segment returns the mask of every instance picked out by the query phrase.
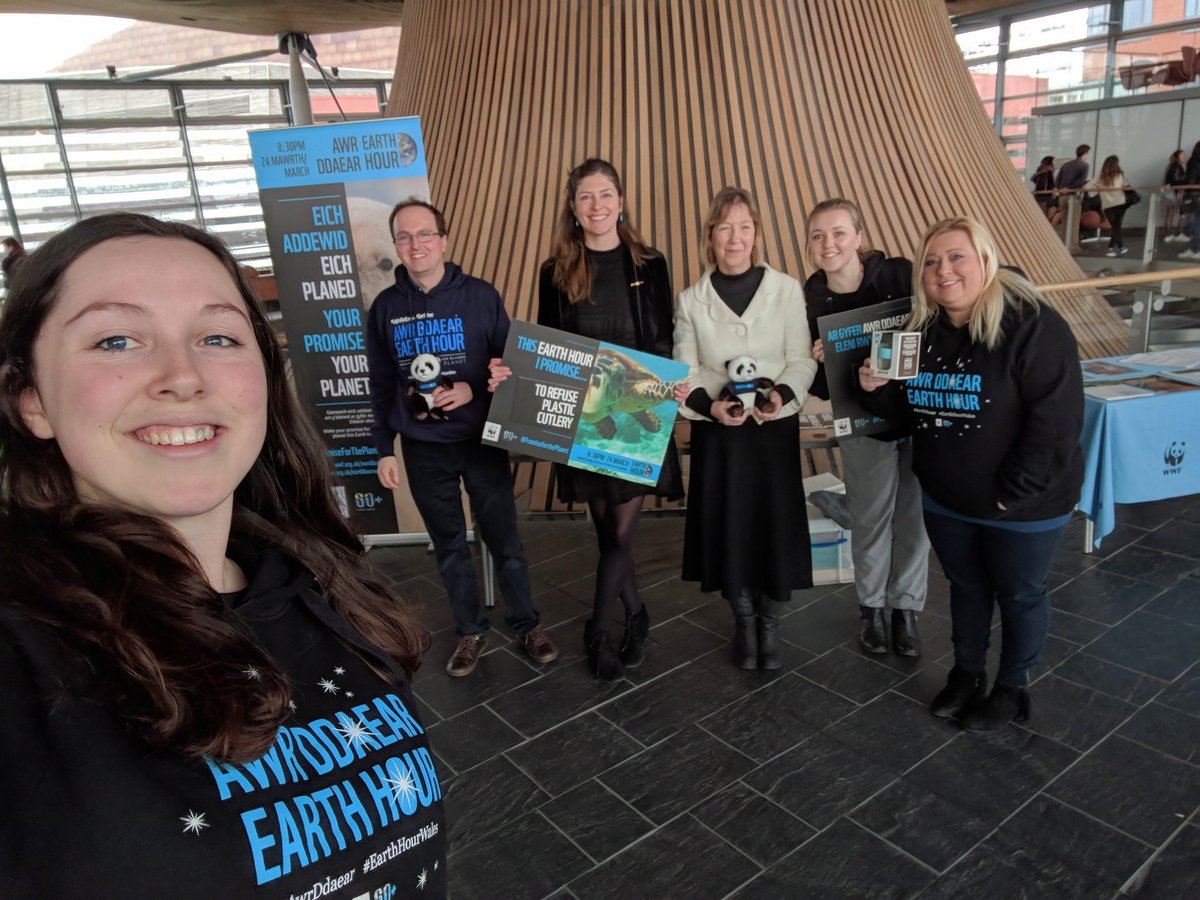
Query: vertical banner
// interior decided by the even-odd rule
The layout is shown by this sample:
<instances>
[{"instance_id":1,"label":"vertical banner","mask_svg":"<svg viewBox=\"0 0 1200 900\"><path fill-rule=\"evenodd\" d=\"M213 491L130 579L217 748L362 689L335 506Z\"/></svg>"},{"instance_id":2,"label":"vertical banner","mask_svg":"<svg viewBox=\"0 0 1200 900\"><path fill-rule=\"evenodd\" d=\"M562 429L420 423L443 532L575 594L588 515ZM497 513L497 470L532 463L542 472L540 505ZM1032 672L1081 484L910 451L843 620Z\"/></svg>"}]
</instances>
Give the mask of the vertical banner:
<instances>
[{"instance_id":1,"label":"vertical banner","mask_svg":"<svg viewBox=\"0 0 1200 900\"><path fill-rule=\"evenodd\" d=\"M373 440L364 329L366 311L377 295L393 282L396 262L387 216L396 201L413 196L429 200L427 170L419 119L412 117L250 132L249 136L269 244L288 341L288 352L301 405L310 411L325 442L339 482L338 502L360 535L395 534L398 516L392 493L381 487L376 476L377 458ZM411 531L424 531L414 510L406 518L402 509L400 519L413 522Z\"/></svg>"}]
</instances>

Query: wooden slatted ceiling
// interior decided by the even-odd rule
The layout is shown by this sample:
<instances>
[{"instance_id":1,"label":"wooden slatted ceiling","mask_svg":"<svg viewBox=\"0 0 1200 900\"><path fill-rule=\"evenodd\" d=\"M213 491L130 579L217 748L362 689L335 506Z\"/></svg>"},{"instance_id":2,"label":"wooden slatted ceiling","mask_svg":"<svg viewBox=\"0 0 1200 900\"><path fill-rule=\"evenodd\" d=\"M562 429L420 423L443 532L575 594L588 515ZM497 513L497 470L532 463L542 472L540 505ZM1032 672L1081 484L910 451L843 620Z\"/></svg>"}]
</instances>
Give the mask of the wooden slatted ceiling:
<instances>
[{"instance_id":1,"label":"wooden slatted ceiling","mask_svg":"<svg viewBox=\"0 0 1200 900\"><path fill-rule=\"evenodd\" d=\"M923 230L936 219L965 212L986 222L998 238L1004 262L1020 265L1037 282L1062 282L1081 275L1008 160L979 102L940 0L805 0L534 0L512 5L482 0L408 0L389 114L422 116L435 201L444 206L452 227L450 254L470 272L497 284L516 318L535 317L537 267L546 256L568 169L589 155L611 158L625 177L627 213L651 243L668 255L676 291L703 272L699 231L711 195L726 183L752 189L763 208L765 258L774 266L802 278L811 268L804 256L805 213L822 198L846 195L864 207L870 242L891 254L912 255ZM1086 357L1125 350L1126 328L1103 300L1089 291L1051 298L1072 324Z\"/></svg>"}]
</instances>

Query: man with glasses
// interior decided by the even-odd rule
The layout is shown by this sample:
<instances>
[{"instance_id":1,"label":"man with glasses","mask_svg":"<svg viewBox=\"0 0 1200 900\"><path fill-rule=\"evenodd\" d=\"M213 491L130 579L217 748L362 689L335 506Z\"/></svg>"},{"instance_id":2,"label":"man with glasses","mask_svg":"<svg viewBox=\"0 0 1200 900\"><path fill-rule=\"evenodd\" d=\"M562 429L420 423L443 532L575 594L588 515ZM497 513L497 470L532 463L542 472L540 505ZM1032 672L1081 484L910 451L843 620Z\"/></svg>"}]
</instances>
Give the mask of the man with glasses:
<instances>
[{"instance_id":1,"label":"man with glasses","mask_svg":"<svg viewBox=\"0 0 1200 900\"><path fill-rule=\"evenodd\" d=\"M494 558L501 593L509 611L505 618L527 655L539 665L553 661L560 652L541 627L532 603L528 567L518 530L507 452L480 443L488 405L488 360L502 356L510 322L500 295L492 285L468 275L445 257L449 232L442 212L427 202L412 197L394 206L388 224L402 265L395 270L395 284L381 292L370 309L366 340L379 480L385 488L400 488L400 467L393 448L398 434L409 489L434 545L439 570L453 610L459 641L445 668L452 677L470 675L484 649L489 623L480 601L461 503L460 484L466 488L477 530ZM430 400L445 415L416 417L408 389L414 359L426 353L438 358L441 374Z\"/></svg>"}]
</instances>

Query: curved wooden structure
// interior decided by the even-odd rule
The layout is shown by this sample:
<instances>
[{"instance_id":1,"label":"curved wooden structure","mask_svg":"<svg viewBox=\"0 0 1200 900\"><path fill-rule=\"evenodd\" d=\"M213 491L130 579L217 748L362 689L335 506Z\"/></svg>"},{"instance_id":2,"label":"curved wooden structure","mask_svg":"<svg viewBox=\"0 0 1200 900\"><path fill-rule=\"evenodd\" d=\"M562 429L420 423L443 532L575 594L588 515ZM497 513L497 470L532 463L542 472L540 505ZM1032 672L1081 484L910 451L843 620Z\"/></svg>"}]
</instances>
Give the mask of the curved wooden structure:
<instances>
[{"instance_id":1,"label":"curved wooden structure","mask_svg":"<svg viewBox=\"0 0 1200 900\"><path fill-rule=\"evenodd\" d=\"M710 197L724 184L739 184L754 191L763 210L766 259L798 277L809 268L803 256L804 214L817 200L840 195L857 200L867 213L869 240L890 253L911 255L924 228L938 218L963 213L979 217L995 231L1005 261L1019 265L1037 282L1062 282L1082 277L1005 155L979 102L955 42L942 0L891 0L858 4L835 0L532 0L510 5L484 0L406 0L395 84L388 113L422 116L434 198L446 210L452 229L450 254L470 272L497 284L516 317L529 318L535 313L537 265L548 253L550 232L569 167L591 155L610 158L624 174L629 215L650 241L669 256L677 289L696 279L702 270L698 231ZM1085 357L1123 352L1128 330L1097 294L1081 291L1052 298L1074 327Z\"/></svg>"}]
</instances>

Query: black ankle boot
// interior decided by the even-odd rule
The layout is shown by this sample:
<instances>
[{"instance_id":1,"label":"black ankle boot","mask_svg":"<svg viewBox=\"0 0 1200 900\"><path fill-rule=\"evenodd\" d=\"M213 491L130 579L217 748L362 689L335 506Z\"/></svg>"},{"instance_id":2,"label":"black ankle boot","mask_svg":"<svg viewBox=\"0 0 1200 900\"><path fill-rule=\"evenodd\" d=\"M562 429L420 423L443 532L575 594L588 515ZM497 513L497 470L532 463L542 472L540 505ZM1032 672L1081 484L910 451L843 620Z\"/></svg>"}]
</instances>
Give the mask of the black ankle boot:
<instances>
[{"instance_id":1,"label":"black ankle boot","mask_svg":"<svg viewBox=\"0 0 1200 900\"><path fill-rule=\"evenodd\" d=\"M781 668L782 662L778 641L779 615L781 604L764 595L758 595L754 601L757 613L758 667L764 670L775 670Z\"/></svg>"},{"instance_id":2,"label":"black ankle boot","mask_svg":"<svg viewBox=\"0 0 1200 900\"><path fill-rule=\"evenodd\" d=\"M637 615L630 615L629 611L625 610L625 631L619 654L620 662L627 668L635 668L641 664L645 657L645 646L650 626L648 612L644 603Z\"/></svg>"},{"instance_id":3,"label":"black ankle boot","mask_svg":"<svg viewBox=\"0 0 1200 900\"><path fill-rule=\"evenodd\" d=\"M584 638L587 658L590 670L600 681L613 682L620 680L624 674L624 669L620 659L611 642L607 629L594 627L592 619L585 622Z\"/></svg>"},{"instance_id":4,"label":"black ankle boot","mask_svg":"<svg viewBox=\"0 0 1200 900\"><path fill-rule=\"evenodd\" d=\"M865 651L875 654L887 653L888 645L885 610L881 607L868 607L860 606L860 644Z\"/></svg>"},{"instance_id":5,"label":"black ankle boot","mask_svg":"<svg viewBox=\"0 0 1200 900\"><path fill-rule=\"evenodd\" d=\"M963 717L963 723L966 728L973 731L990 731L998 729L1014 721L1021 723L1028 721L1031 711L1031 705L1028 693L1025 689L996 685L987 699L973 706Z\"/></svg>"},{"instance_id":6,"label":"black ankle boot","mask_svg":"<svg viewBox=\"0 0 1200 900\"><path fill-rule=\"evenodd\" d=\"M756 627L753 595L746 591L742 591L734 598L729 599L735 620L735 629L733 645L733 657L734 665L742 669L753 669L757 667L759 650Z\"/></svg>"},{"instance_id":7,"label":"black ankle boot","mask_svg":"<svg viewBox=\"0 0 1200 900\"><path fill-rule=\"evenodd\" d=\"M984 700L987 690L987 672L970 673L956 667L950 671L946 687L934 699L931 705L931 711L934 716L947 718L961 715L971 707Z\"/></svg>"},{"instance_id":8,"label":"black ankle boot","mask_svg":"<svg viewBox=\"0 0 1200 900\"><path fill-rule=\"evenodd\" d=\"M921 642L917 628L917 618L915 610L901 609L892 610L891 625L891 635L893 651L898 655L913 658L921 656Z\"/></svg>"}]
</instances>

